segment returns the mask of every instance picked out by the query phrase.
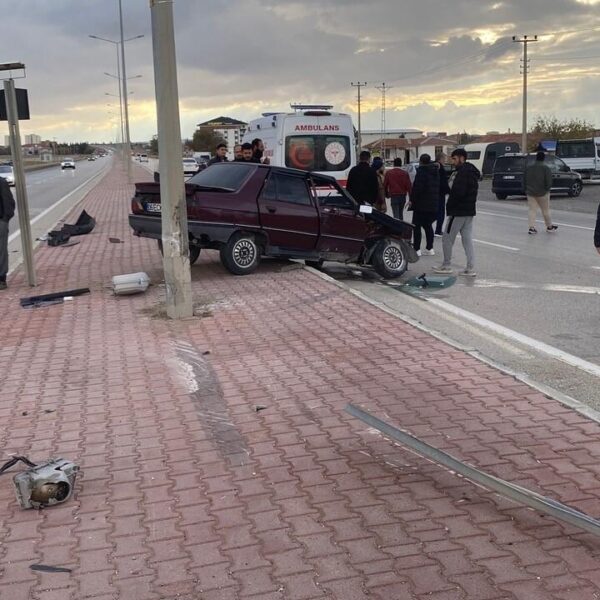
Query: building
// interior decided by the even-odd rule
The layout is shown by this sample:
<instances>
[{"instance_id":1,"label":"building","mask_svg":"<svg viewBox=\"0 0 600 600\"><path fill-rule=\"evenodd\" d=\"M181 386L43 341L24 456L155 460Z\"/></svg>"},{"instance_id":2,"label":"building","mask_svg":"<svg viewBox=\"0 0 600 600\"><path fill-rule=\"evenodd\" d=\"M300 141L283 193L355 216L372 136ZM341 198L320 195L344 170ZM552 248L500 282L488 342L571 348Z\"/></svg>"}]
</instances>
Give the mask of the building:
<instances>
[{"instance_id":1,"label":"building","mask_svg":"<svg viewBox=\"0 0 600 600\"><path fill-rule=\"evenodd\" d=\"M383 137L386 139L409 139L423 137L423 131L416 129L412 129L392 129L386 131ZM382 136L381 129L377 130L362 130L361 135L362 146L365 147L375 141L381 140Z\"/></svg>"},{"instance_id":2,"label":"building","mask_svg":"<svg viewBox=\"0 0 600 600\"><path fill-rule=\"evenodd\" d=\"M247 128L247 123L229 117L221 116L206 122L197 124L197 130L211 130L216 134L222 137L227 145L229 157L233 158L233 148L236 144L240 144L243 136ZM215 151L211 148L207 148L211 153Z\"/></svg>"},{"instance_id":3,"label":"building","mask_svg":"<svg viewBox=\"0 0 600 600\"><path fill-rule=\"evenodd\" d=\"M36 145L41 143L41 136L40 136L36 134L26 134L24 140L25 138L25 144L28 145Z\"/></svg>"},{"instance_id":4,"label":"building","mask_svg":"<svg viewBox=\"0 0 600 600\"><path fill-rule=\"evenodd\" d=\"M457 141L436 135L422 135L418 137L390 139L386 137L383 141L383 156L384 160L392 160L398 157L402 159L403 163L418 161L421 154L429 154L434 160L436 154L442 152L448 155L457 147ZM382 143L381 137L366 145L366 149L376 154L381 155Z\"/></svg>"}]
</instances>

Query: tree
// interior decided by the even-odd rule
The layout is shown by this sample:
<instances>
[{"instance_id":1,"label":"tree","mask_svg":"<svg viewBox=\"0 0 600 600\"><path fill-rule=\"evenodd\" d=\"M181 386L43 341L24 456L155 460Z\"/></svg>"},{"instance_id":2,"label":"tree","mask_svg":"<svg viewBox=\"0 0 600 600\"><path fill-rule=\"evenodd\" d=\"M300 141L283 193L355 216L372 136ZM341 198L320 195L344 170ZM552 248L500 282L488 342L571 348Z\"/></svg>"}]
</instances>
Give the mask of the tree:
<instances>
[{"instance_id":1,"label":"tree","mask_svg":"<svg viewBox=\"0 0 600 600\"><path fill-rule=\"evenodd\" d=\"M154 135L151 140L150 143L150 152L155 155L158 155L158 136Z\"/></svg>"},{"instance_id":2,"label":"tree","mask_svg":"<svg viewBox=\"0 0 600 600\"><path fill-rule=\"evenodd\" d=\"M554 115L549 116L541 115L536 118L531 130L531 134L544 138L556 140L561 139L577 139L591 137L595 129L594 125L585 120L576 118L570 119L560 120Z\"/></svg>"},{"instance_id":3,"label":"tree","mask_svg":"<svg viewBox=\"0 0 600 600\"><path fill-rule=\"evenodd\" d=\"M219 143L224 143L225 141L221 135L217 134L214 130L208 128L195 130L192 141L192 147L194 151L209 151L213 153Z\"/></svg>"}]
</instances>

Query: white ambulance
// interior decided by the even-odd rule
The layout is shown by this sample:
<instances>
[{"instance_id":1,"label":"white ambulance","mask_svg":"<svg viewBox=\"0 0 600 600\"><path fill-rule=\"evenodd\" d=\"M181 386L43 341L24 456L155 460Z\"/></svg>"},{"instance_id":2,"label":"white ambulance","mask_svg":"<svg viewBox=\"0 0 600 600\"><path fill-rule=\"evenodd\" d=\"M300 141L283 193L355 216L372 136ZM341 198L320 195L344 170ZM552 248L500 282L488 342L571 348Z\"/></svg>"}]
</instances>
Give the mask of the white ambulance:
<instances>
[{"instance_id":1,"label":"white ambulance","mask_svg":"<svg viewBox=\"0 0 600 600\"><path fill-rule=\"evenodd\" d=\"M332 105L309 105L293 104L293 113L263 113L262 117L249 122L243 141L249 142L258 137L264 142L265 148L264 156L268 157L271 165L287 167L318 172L334 177L345 186L350 168L356 164L355 140L354 129L351 117L347 114L331 112Z\"/></svg>"}]
</instances>

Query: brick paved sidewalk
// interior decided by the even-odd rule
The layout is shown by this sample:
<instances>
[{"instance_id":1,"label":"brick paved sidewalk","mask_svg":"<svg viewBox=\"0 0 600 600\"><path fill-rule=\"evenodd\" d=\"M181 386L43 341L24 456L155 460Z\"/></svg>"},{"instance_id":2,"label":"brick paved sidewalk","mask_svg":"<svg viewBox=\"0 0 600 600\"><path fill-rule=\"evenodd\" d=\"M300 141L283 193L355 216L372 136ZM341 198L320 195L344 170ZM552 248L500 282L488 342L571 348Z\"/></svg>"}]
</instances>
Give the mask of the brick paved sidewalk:
<instances>
[{"instance_id":1,"label":"brick paved sidewalk","mask_svg":"<svg viewBox=\"0 0 600 600\"><path fill-rule=\"evenodd\" d=\"M83 466L75 500L40 512L19 510L8 474L0 479L1 600L98 600L371 599L392 600L591 599L600 597L599 540L482 490L388 441L342 411L349 401L494 474L542 492L593 515L600 515L600 425L305 271L266 261L255 275L238 278L224 272L214 252L206 252L192 272L201 317L174 323L159 316L163 288L158 285L142 296L115 298L107 287L113 274L144 270L160 284L160 257L153 242L131 237L126 219L131 191L116 168L85 198L83 205L98 221L97 228L73 247L38 249L39 293L87 285L93 292L65 304L30 310L19 308L18 297L30 294L19 271L10 280L10 290L0 296L0 433L3 455L22 453L35 460L62 454ZM72 568L72 573L33 573L32 563ZM123 244L109 244L108 236L122 238Z\"/></svg>"}]
</instances>

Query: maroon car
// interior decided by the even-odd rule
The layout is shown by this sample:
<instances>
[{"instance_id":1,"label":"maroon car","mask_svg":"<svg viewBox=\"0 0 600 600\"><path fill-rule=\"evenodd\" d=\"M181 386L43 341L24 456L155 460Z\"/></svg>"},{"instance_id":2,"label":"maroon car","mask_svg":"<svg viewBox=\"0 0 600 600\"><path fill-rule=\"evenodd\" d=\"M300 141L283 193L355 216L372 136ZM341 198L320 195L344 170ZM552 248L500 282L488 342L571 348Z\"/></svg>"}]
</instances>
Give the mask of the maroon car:
<instances>
[{"instance_id":1,"label":"maroon car","mask_svg":"<svg viewBox=\"0 0 600 600\"><path fill-rule=\"evenodd\" d=\"M240 275L251 273L258 267L261 256L303 259L310 265L317 266L326 260L372 266L384 278L393 278L402 275L410 262L419 260L411 245L412 225L392 218L356 201L333 178L299 170L248 163L217 163L185 181L191 263L196 261L202 248L219 249L222 263L232 273ZM136 183L129 222L135 235L161 240L161 211L159 182Z\"/></svg>"}]
</instances>

